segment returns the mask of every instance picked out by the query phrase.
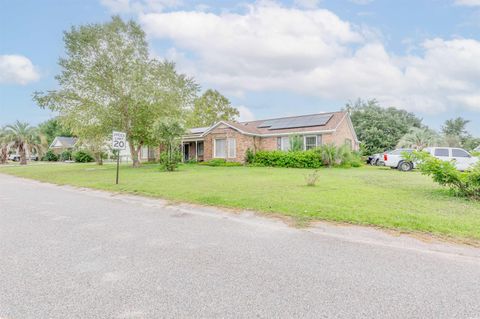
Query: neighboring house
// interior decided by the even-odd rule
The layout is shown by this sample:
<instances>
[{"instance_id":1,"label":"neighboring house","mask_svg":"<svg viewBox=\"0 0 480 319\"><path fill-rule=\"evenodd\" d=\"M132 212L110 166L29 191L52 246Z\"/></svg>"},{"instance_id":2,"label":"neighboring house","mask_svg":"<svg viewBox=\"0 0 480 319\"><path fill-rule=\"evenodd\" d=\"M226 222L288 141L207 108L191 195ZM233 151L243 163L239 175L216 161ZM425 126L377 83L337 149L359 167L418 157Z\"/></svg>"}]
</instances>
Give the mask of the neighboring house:
<instances>
[{"instance_id":1,"label":"neighboring house","mask_svg":"<svg viewBox=\"0 0 480 319\"><path fill-rule=\"evenodd\" d=\"M69 150L73 150L77 142L77 138L71 137L55 137L55 138L49 147L54 153L59 154L60 154L65 151Z\"/></svg>"},{"instance_id":2,"label":"neighboring house","mask_svg":"<svg viewBox=\"0 0 480 319\"><path fill-rule=\"evenodd\" d=\"M206 161L216 158L224 159L231 161L244 162L245 154L248 148L253 151L264 150L279 150L288 151L290 147L290 138L294 135L301 136L305 151L323 144L333 144L339 146L347 144L354 150L359 150L359 143L348 112L333 112L308 115L244 122L221 121L210 127L197 128L191 129L187 135L183 137L182 145L183 161L191 160Z\"/></svg>"}]
</instances>

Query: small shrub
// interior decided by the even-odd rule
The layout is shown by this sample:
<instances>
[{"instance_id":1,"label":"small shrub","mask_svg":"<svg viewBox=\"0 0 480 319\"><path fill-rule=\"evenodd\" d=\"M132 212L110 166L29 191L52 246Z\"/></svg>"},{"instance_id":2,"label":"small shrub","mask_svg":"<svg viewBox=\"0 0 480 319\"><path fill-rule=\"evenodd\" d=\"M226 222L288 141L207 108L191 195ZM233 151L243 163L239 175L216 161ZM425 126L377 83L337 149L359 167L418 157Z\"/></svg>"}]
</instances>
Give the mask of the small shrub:
<instances>
[{"instance_id":1,"label":"small shrub","mask_svg":"<svg viewBox=\"0 0 480 319\"><path fill-rule=\"evenodd\" d=\"M254 152L249 148L248 148L245 155L245 162L248 164L252 164L254 162L255 156Z\"/></svg>"},{"instance_id":2,"label":"small shrub","mask_svg":"<svg viewBox=\"0 0 480 319\"><path fill-rule=\"evenodd\" d=\"M290 151L294 151L295 152L299 151L303 151L304 147L304 140L303 136L293 134L295 135L291 135L289 139L290 145Z\"/></svg>"},{"instance_id":3,"label":"small shrub","mask_svg":"<svg viewBox=\"0 0 480 319\"><path fill-rule=\"evenodd\" d=\"M59 159L62 161L64 161L71 160L72 158L72 152L68 150L67 150L63 152L62 152Z\"/></svg>"},{"instance_id":4,"label":"small shrub","mask_svg":"<svg viewBox=\"0 0 480 319\"><path fill-rule=\"evenodd\" d=\"M51 150L48 150L42 158L42 159L40 160L45 161L53 162L58 160L58 156Z\"/></svg>"},{"instance_id":5,"label":"small shrub","mask_svg":"<svg viewBox=\"0 0 480 319\"><path fill-rule=\"evenodd\" d=\"M438 159L425 152L414 152L413 154L414 160L418 163L418 167L422 174L432 177L433 181L443 186L447 187L457 196L466 197L477 200L480 200L480 164L478 164L470 171L461 172L457 170L453 163Z\"/></svg>"},{"instance_id":6,"label":"small shrub","mask_svg":"<svg viewBox=\"0 0 480 319\"><path fill-rule=\"evenodd\" d=\"M177 168L179 163L180 163L182 158L182 154L180 152L176 151L172 151L171 153L169 152L162 152L160 155L159 161L160 165L160 169L166 171L173 171Z\"/></svg>"},{"instance_id":7,"label":"small shrub","mask_svg":"<svg viewBox=\"0 0 480 319\"><path fill-rule=\"evenodd\" d=\"M305 181L307 186L315 186L320 176L318 170L314 170L314 171L310 173L305 176Z\"/></svg>"},{"instance_id":8,"label":"small shrub","mask_svg":"<svg viewBox=\"0 0 480 319\"><path fill-rule=\"evenodd\" d=\"M341 163L340 152L340 148L337 148L335 145L331 144L324 144L326 145L322 145L315 150L319 154L322 161L323 165L330 167L334 166L335 164L339 164Z\"/></svg>"},{"instance_id":9,"label":"small shrub","mask_svg":"<svg viewBox=\"0 0 480 319\"><path fill-rule=\"evenodd\" d=\"M74 152L72 155L75 162L84 163L93 162L94 160L93 156L88 152L83 150L81 150Z\"/></svg>"}]
</instances>

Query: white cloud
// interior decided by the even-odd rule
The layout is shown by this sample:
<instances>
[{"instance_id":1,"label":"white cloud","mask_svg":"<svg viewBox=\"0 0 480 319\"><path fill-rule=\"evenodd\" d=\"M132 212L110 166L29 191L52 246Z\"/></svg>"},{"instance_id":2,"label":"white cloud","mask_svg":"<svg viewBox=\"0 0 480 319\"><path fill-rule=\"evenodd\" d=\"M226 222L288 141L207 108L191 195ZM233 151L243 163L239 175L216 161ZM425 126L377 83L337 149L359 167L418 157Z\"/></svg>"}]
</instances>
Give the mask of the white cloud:
<instances>
[{"instance_id":1,"label":"white cloud","mask_svg":"<svg viewBox=\"0 0 480 319\"><path fill-rule=\"evenodd\" d=\"M298 6L302 8L311 9L317 8L320 2L320 0L295 0L294 3L297 7Z\"/></svg>"},{"instance_id":2,"label":"white cloud","mask_svg":"<svg viewBox=\"0 0 480 319\"><path fill-rule=\"evenodd\" d=\"M165 13L140 14L140 21L150 38L169 39L174 43L175 49L169 51L181 68L187 69L201 82L228 92L244 92L274 90L282 90L336 100L375 97L383 103L416 111L441 112L453 107L480 111L479 93L480 89L480 41L469 39L430 39L419 45L421 54L397 56L388 52L378 36L372 35L372 30L355 26L341 19L330 11L321 9L309 10L285 7L270 1L262 1L248 7L244 13L222 13L218 14L192 11L180 11Z\"/></svg>"},{"instance_id":3,"label":"white cloud","mask_svg":"<svg viewBox=\"0 0 480 319\"><path fill-rule=\"evenodd\" d=\"M116 14L121 13L130 13L153 12L161 12L168 8L180 7L183 3L183 0L100 0L101 4L108 8L111 12Z\"/></svg>"},{"instance_id":4,"label":"white cloud","mask_svg":"<svg viewBox=\"0 0 480 319\"><path fill-rule=\"evenodd\" d=\"M476 6L480 6L480 0L455 0L454 3L455 4L461 6L468 6L472 7Z\"/></svg>"},{"instance_id":5,"label":"white cloud","mask_svg":"<svg viewBox=\"0 0 480 319\"><path fill-rule=\"evenodd\" d=\"M251 121L255 120L255 116L254 115L248 107L241 105L240 106L236 106L240 114L239 119L239 121L243 122L246 121Z\"/></svg>"},{"instance_id":6,"label":"white cloud","mask_svg":"<svg viewBox=\"0 0 480 319\"><path fill-rule=\"evenodd\" d=\"M40 76L38 72L32 63L29 59L21 55L0 55L0 83L13 84L19 84L24 85L34 81L38 80Z\"/></svg>"}]
</instances>

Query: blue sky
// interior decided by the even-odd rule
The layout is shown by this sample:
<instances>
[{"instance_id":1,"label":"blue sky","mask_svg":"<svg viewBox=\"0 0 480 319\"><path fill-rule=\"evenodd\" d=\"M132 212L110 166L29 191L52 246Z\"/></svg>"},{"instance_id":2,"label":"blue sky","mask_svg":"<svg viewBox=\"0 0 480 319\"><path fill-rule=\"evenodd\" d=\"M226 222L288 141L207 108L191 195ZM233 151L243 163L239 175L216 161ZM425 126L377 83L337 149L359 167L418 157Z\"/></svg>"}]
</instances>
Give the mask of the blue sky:
<instances>
[{"instance_id":1,"label":"blue sky","mask_svg":"<svg viewBox=\"0 0 480 319\"><path fill-rule=\"evenodd\" d=\"M218 89L240 108L243 119L259 118L337 110L350 100L376 98L385 106L394 106L415 112L427 124L436 129L448 118L463 116L471 121L469 130L480 137L480 0L423 0L407 1L355 0L236 1L140 0L70 0L16 1L0 0L0 126L19 119L36 124L53 116L49 111L38 108L31 99L32 92L57 88L54 77L59 71L57 60L63 53L62 33L73 25L108 21L113 13L138 21L147 32L152 56L174 60L181 71L195 77L203 89L212 88Z\"/></svg>"}]
</instances>

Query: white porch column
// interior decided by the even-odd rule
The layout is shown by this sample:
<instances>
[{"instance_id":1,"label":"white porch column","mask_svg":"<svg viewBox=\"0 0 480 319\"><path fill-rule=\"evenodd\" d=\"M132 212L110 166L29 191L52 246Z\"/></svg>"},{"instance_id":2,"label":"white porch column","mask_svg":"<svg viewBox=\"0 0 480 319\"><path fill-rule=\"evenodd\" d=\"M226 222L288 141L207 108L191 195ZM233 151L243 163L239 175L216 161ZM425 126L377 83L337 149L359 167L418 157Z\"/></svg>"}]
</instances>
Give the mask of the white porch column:
<instances>
[{"instance_id":1,"label":"white porch column","mask_svg":"<svg viewBox=\"0 0 480 319\"><path fill-rule=\"evenodd\" d=\"M196 162L198 162L198 142L196 139L195 143L196 149Z\"/></svg>"}]
</instances>

